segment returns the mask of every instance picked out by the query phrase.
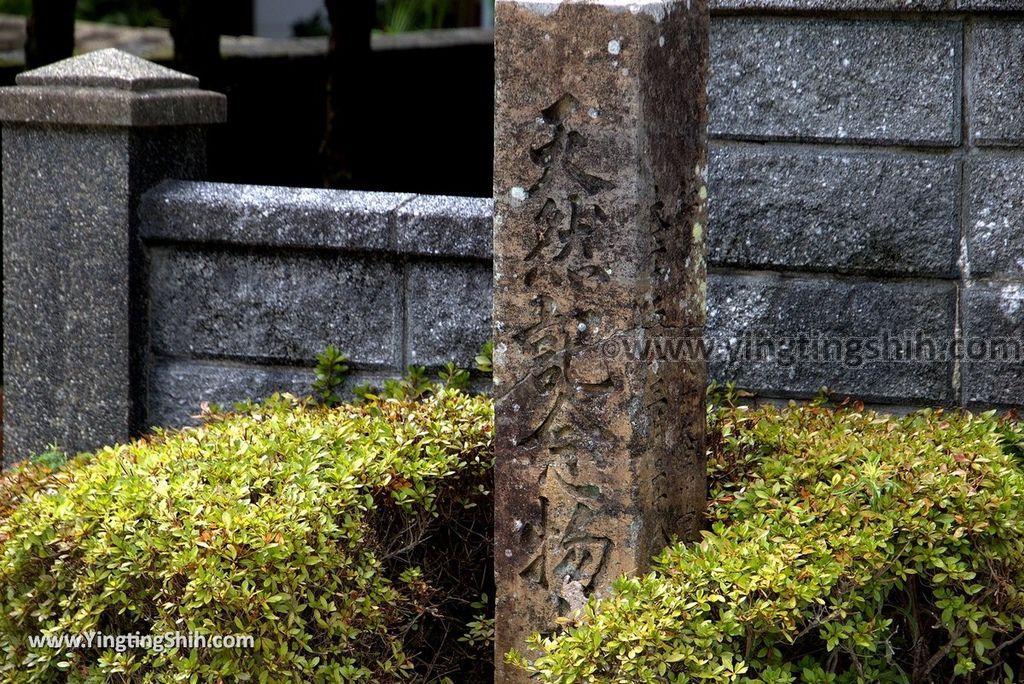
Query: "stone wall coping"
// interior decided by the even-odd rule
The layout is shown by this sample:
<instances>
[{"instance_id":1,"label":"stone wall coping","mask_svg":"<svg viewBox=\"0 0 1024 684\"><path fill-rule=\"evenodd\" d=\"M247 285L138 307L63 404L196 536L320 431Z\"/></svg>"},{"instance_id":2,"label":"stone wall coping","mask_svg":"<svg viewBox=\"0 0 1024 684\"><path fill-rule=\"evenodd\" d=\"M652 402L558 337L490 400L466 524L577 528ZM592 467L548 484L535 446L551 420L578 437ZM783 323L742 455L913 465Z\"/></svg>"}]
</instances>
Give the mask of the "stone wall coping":
<instances>
[{"instance_id":1,"label":"stone wall coping","mask_svg":"<svg viewBox=\"0 0 1024 684\"><path fill-rule=\"evenodd\" d=\"M490 198L447 197L401 193L279 187L205 182L167 181L145 194L140 208L143 239L180 242L392 253L487 260L491 257L492 203Z\"/></svg>"}]
</instances>

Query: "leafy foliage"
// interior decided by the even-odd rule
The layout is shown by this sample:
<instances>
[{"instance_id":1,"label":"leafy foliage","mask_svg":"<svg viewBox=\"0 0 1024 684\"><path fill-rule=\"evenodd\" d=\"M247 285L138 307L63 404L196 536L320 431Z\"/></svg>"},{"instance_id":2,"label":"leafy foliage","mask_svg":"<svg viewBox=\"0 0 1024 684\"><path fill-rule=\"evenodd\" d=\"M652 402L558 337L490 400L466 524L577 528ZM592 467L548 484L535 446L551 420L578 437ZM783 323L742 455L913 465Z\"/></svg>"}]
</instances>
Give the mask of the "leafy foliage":
<instances>
[{"instance_id":1,"label":"leafy foliage","mask_svg":"<svg viewBox=\"0 0 1024 684\"><path fill-rule=\"evenodd\" d=\"M470 379L470 375L469 371L458 367L452 362L448 362L442 368L438 375L438 379L441 384L446 387L455 389L464 390L468 388Z\"/></svg>"},{"instance_id":2,"label":"leafy foliage","mask_svg":"<svg viewBox=\"0 0 1024 684\"><path fill-rule=\"evenodd\" d=\"M0 13L5 14L11 14L27 16L31 13L32 0L0 0Z\"/></svg>"},{"instance_id":3,"label":"leafy foliage","mask_svg":"<svg viewBox=\"0 0 1024 684\"><path fill-rule=\"evenodd\" d=\"M420 30L433 30L460 25L459 18L464 15L468 5L473 4L468 0L385 0L379 7L379 27L386 32L393 33Z\"/></svg>"},{"instance_id":4,"label":"leafy foliage","mask_svg":"<svg viewBox=\"0 0 1024 684\"><path fill-rule=\"evenodd\" d=\"M343 386L350 369L347 364L348 358L334 346L329 346L317 356L317 364L315 370L315 379L313 385L313 390L323 404L330 407L338 406L342 401L338 393Z\"/></svg>"},{"instance_id":5,"label":"leafy foliage","mask_svg":"<svg viewBox=\"0 0 1024 684\"><path fill-rule=\"evenodd\" d=\"M99 681L311 681L489 681L494 624L491 576L490 442L493 418L490 401L461 393L469 374L449 364L433 382L421 368L379 390L362 389L360 404L328 408L282 396L229 413L214 409L200 428L171 432L64 462L59 452L45 455L0 476L0 682ZM667 548L646 577L619 579L607 601L593 602L554 637L533 640L532 660L514 653L511 658L546 682L727 682L762 683L1011 682L1024 678L1024 427L989 413L976 416L929 411L897 419L852 406L738 407L739 393L727 387L709 413L711 496L703 542ZM156 652L31 647L30 635L185 632L254 635L254 651L179 649Z\"/></svg>"},{"instance_id":6,"label":"leafy foliage","mask_svg":"<svg viewBox=\"0 0 1024 684\"><path fill-rule=\"evenodd\" d=\"M434 391L436 386L430 381L425 367L412 365L407 368L406 377L399 379L389 379L384 381L383 396L395 399L418 399Z\"/></svg>"},{"instance_id":7,"label":"leafy foliage","mask_svg":"<svg viewBox=\"0 0 1024 684\"><path fill-rule=\"evenodd\" d=\"M987 413L979 416L928 411L902 418L879 415L856 405L748 409L727 403L711 412L709 529L699 545L673 545L657 557L655 571L642 578L619 580L607 601L589 603L583 614L553 638L533 639L534 660L511 656L545 682L675 682L726 681L754 683L1009 682L1024 678L1024 476L1020 448L1024 438L1021 426Z\"/></svg>"},{"instance_id":8,"label":"leafy foliage","mask_svg":"<svg viewBox=\"0 0 1024 684\"><path fill-rule=\"evenodd\" d=\"M0 480L5 506L0 513L0 682L170 681L197 682L483 681L490 677L488 644L481 641L474 598L490 593L490 445L493 417L489 401L441 388L420 402L381 399L332 409L283 397L239 408L237 413L211 412L202 426L177 432L160 432L146 439L75 458L56 470L43 463L29 463ZM164 651L48 648L30 645L29 636L91 633L108 634L188 632L253 635L256 647L250 651L176 648Z\"/></svg>"},{"instance_id":9,"label":"leafy foliage","mask_svg":"<svg viewBox=\"0 0 1024 684\"><path fill-rule=\"evenodd\" d=\"M35 464L41 465L52 470L58 468L64 464L68 458L67 454L55 446L51 446L49 449L39 454L32 456L30 460Z\"/></svg>"}]
</instances>

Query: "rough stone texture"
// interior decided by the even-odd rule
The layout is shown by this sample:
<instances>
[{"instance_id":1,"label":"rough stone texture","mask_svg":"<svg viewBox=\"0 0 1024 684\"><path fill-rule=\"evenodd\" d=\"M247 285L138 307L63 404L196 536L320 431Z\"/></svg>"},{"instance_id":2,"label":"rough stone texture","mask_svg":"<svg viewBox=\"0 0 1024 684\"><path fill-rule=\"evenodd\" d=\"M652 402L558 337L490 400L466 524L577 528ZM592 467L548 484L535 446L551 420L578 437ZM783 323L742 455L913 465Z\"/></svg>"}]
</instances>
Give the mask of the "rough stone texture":
<instances>
[{"instance_id":1,"label":"rough stone texture","mask_svg":"<svg viewBox=\"0 0 1024 684\"><path fill-rule=\"evenodd\" d=\"M402 311L400 280L395 264L385 260L326 254L270 254L229 251L175 250L163 248L151 250L151 332L154 352L171 357L211 358L216 357L314 363L316 355L329 345L336 345L357 364L399 367Z\"/></svg>"},{"instance_id":2,"label":"rough stone texture","mask_svg":"<svg viewBox=\"0 0 1024 684\"><path fill-rule=\"evenodd\" d=\"M1024 281L1001 283L969 283L965 292L963 381L965 402L969 404L1017 406L1024 404L1024 311Z\"/></svg>"},{"instance_id":3,"label":"rough stone texture","mask_svg":"<svg viewBox=\"0 0 1024 684\"><path fill-rule=\"evenodd\" d=\"M970 73L973 94L971 122L971 137L976 144L1024 144L1024 79L1021 75L1024 71L1024 21L978 21L972 31L973 58ZM1015 9L1024 9L1019 4Z\"/></svg>"},{"instance_id":4,"label":"rough stone texture","mask_svg":"<svg viewBox=\"0 0 1024 684\"><path fill-rule=\"evenodd\" d=\"M979 10L1024 10L1024 0L958 0L957 5L960 9Z\"/></svg>"},{"instance_id":5,"label":"rough stone texture","mask_svg":"<svg viewBox=\"0 0 1024 684\"><path fill-rule=\"evenodd\" d=\"M41 451L53 442L72 450L84 449L127 437L131 430L132 400L129 355L129 273L128 131L73 131L6 126L3 135L4 228L5 450L7 463Z\"/></svg>"},{"instance_id":6,"label":"rough stone texture","mask_svg":"<svg viewBox=\"0 0 1024 684\"><path fill-rule=\"evenodd\" d=\"M177 126L220 123L226 119L226 98L222 94L199 90L196 78L151 63L122 51L111 48L68 59L17 76L18 87L0 88L0 120L14 122L101 126Z\"/></svg>"},{"instance_id":7,"label":"rough stone texture","mask_svg":"<svg viewBox=\"0 0 1024 684\"><path fill-rule=\"evenodd\" d=\"M285 392L300 396L309 395L315 378L312 369L280 366L241 365L219 362L177 361L159 358L152 369L149 415L153 425L178 427L195 423L203 401L229 407L239 402L264 399L275 393ZM385 377L379 374L354 372L346 380L344 392L363 382L380 387Z\"/></svg>"},{"instance_id":8,"label":"rough stone texture","mask_svg":"<svg viewBox=\"0 0 1024 684\"><path fill-rule=\"evenodd\" d=\"M150 239L210 243L229 243L278 247L293 247L375 251L386 250L389 246L392 215L397 208L416 196L408 194L344 191L307 188L285 188L217 183L197 183L170 181L155 188L144 197L142 209L144 238Z\"/></svg>"},{"instance_id":9,"label":"rough stone texture","mask_svg":"<svg viewBox=\"0 0 1024 684\"><path fill-rule=\"evenodd\" d=\"M710 377L771 396L813 396L824 386L840 394L877 402L947 404L956 401L952 385L953 362L948 353L955 329L956 291L953 283L875 282L836 280L829 278L789 278L766 275L742 276L715 273L709 280L708 329ZM904 361L894 344L916 339L922 335L916 360ZM840 344L843 352L826 350L825 343ZM932 340L935 354L929 355L926 340ZM815 357L813 349L825 349ZM806 337L801 351L800 336Z\"/></svg>"},{"instance_id":10,"label":"rough stone texture","mask_svg":"<svg viewBox=\"0 0 1024 684\"><path fill-rule=\"evenodd\" d=\"M188 178L204 173L205 147L200 127L183 125L170 128L120 128L118 119L96 121L99 127L49 126L50 106L72 108L81 94L105 89L86 87L91 77L117 79L115 65L108 68L87 57L26 76L47 82L56 67L70 71L83 87L71 89L59 84L9 88L0 100L23 98L25 116L14 118L34 124L12 123L2 103L4 184L5 462L21 459L54 443L71 452L90 449L134 436L144 425L146 310L143 291L145 268L137 235L136 211L142 192L169 176ZM122 97L136 97L134 80L154 77L142 68L121 73ZM182 88L168 92L168 103L207 94ZM42 102L21 94L28 89L45 93ZM206 123L208 118L192 121L186 117L174 120L177 124Z\"/></svg>"},{"instance_id":11,"label":"rough stone texture","mask_svg":"<svg viewBox=\"0 0 1024 684\"><path fill-rule=\"evenodd\" d=\"M148 394L149 333L148 263L139 234L139 207L145 191L167 178L197 178L205 174L206 135L203 127L133 128L129 138L129 155L134 162L130 168L129 185L129 211L132 239L129 245L129 274L128 287L131 294L130 309L130 372L133 400L132 431L137 432L149 425L145 398Z\"/></svg>"},{"instance_id":12,"label":"rough stone texture","mask_svg":"<svg viewBox=\"0 0 1024 684\"><path fill-rule=\"evenodd\" d=\"M792 139L823 141L955 145L960 141L960 89L961 29L958 23L942 21L908 23L784 18L717 17L712 35L711 135L742 139Z\"/></svg>"},{"instance_id":13,"label":"rough stone texture","mask_svg":"<svg viewBox=\"0 0 1024 684\"><path fill-rule=\"evenodd\" d=\"M493 204L489 199L429 196L420 196L398 209L397 215L397 248L405 253L441 256L467 256L490 259L492 255L492 226Z\"/></svg>"},{"instance_id":14,"label":"rough stone texture","mask_svg":"<svg viewBox=\"0 0 1024 684\"><path fill-rule=\"evenodd\" d=\"M835 12L863 10L892 11L909 11L918 10L935 11L949 8L952 4L951 0L711 0L711 10L789 10Z\"/></svg>"},{"instance_id":15,"label":"rough stone texture","mask_svg":"<svg viewBox=\"0 0 1024 684\"><path fill-rule=\"evenodd\" d=\"M23 86L15 88L0 88L0 118L12 122L39 123L90 126L179 126L191 123L210 124L222 122L226 115L226 102L220 94L203 91L166 91L146 93L126 93L118 90L64 89L58 93L48 88Z\"/></svg>"},{"instance_id":16,"label":"rough stone texture","mask_svg":"<svg viewBox=\"0 0 1024 684\"><path fill-rule=\"evenodd\" d=\"M152 425L176 427L195 424L203 402L229 407L238 402L264 399L277 392L287 392L301 396L310 394L314 376L312 369L274 366L236 365L225 363L182 361L158 359L152 368L150 382L152 390L149 396L149 414Z\"/></svg>"},{"instance_id":17,"label":"rough stone texture","mask_svg":"<svg viewBox=\"0 0 1024 684\"><path fill-rule=\"evenodd\" d=\"M608 339L691 334L704 323L704 253L706 140L707 10L706 2L645 2L629 7L619 1L544 3L498 0L496 25L495 238L496 552L496 682L526 682L525 676L502 663L509 648L525 649L524 640L531 632L552 630L557 616L574 614L588 595L605 595L616 576L643 571L670 534L696 535L705 495L702 405L706 371L702 360L668 364L631 363L602 357L601 343Z\"/></svg>"},{"instance_id":18,"label":"rough stone texture","mask_svg":"<svg viewBox=\"0 0 1024 684\"><path fill-rule=\"evenodd\" d=\"M408 363L436 367L452 360L463 367L472 368L476 354L484 343L491 339L492 270L490 263L471 263L423 262L409 264L407 278L408 306Z\"/></svg>"},{"instance_id":19,"label":"rough stone texture","mask_svg":"<svg viewBox=\"0 0 1024 684\"><path fill-rule=\"evenodd\" d=\"M860 273L914 273L956 277L960 232L958 208L959 171L952 160L870 153L788 152L751 145L712 145L709 183L711 194L708 242L709 263L744 268L774 267L778 269Z\"/></svg>"},{"instance_id":20,"label":"rough stone texture","mask_svg":"<svg viewBox=\"0 0 1024 684\"><path fill-rule=\"evenodd\" d=\"M24 86L56 86L80 88L110 88L137 92L154 90L184 88L198 88L199 78L152 63L116 48L106 48L64 60L20 74L15 83Z\"/></svg>"},{"instance_id":21,"label":"rough stone texture","mask_svg":"<svg viewBox=\"0 0 1024 684\"><path fill-rule=\"evenodd\" d=\"M413 256L491 259L492 205L491 199L387 193L241 185L220 183L169 181L148 192L142 204L143 237L156 241L245 244L250 246L291 247L367 252L394 252Z\"/></svg>"},{"instance_id":22,"label":"rough stone texture","mask_svg":"<svg viewBox=\"0 0 1024 684\"><path fill-rule=\"evenodd\" d=\"M1002 275L1024 278L1024 157L985 157L972 157L967 163L966 181L968 188L966 215L967 252L964 260L967 275Z\"/></svg>"}]
</instances>

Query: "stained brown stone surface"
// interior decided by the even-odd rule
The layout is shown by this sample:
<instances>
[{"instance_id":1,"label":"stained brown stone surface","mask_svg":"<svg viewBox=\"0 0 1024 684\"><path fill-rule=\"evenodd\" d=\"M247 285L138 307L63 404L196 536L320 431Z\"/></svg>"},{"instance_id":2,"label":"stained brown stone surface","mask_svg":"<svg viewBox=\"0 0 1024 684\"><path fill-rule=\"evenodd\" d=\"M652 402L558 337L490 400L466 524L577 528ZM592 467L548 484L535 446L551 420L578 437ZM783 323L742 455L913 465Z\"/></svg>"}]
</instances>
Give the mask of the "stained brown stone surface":
<instances>
[{"instance_id":1,"label":"stained brown stone surface","mask_svg":"<svg viewBox=\"0 0 1024 684\"><path fill-rule=\"evenodd\" d=\"M605 595L616 577L643 571L672 535L695 536L705 496L703 437L705 366L700 354L679 354L650 361L635 351L650 342L699 338L705 315L706 103L708 12L704 0L629 3L621 0L548 2L498 0L496 17L495 249L495 370L497 461L496 484L497 682L526 682L525 675L502 663L510 647L523 651L528 634L553 631L558 617L572 617L589 595Z\"/></svg>"}]
</instances>

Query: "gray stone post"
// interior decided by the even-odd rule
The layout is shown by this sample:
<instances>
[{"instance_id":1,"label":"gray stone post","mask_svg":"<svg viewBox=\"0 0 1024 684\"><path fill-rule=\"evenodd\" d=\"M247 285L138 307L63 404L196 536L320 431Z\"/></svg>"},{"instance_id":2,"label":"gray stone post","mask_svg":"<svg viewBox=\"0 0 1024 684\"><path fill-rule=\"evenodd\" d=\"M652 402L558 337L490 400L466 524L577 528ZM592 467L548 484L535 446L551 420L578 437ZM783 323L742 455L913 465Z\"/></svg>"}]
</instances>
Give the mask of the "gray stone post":
<instances>
[{"instance_id":1,"label":"gray stone post","mask_svg":"<svg viewBox=\"0 0 1024 684\"><path fill-rule=\"evenodd\" d=\"M705 313L706 93L709 15L705 0L497 0L496 24L495 220L494 225L495 283L496 502L497 682L526 682L523 674L502 663L511 647L524 652L528 634L552 632L559 617L572 618L590 595L605 596L617 576L641 572L673 535L692 539L697 533L706 492L703 440L706 370L699 344Z\"/></svg>"},{"instance_id":2,"label":"gray stone post","mask_svg":"<svg viewBox=\"0 0 1024 684\"><path fill-rule=\"evenodd\" d=\"M0 119L3 123L3 207L5 438L6 464L55 445L74 453L133 437L145 426L145 331L144 264L136 232L138 200L145 191L165 178L198 179L205 171L205 126L226 119L225 97L198 89L198 80L110 48L67 60L19 75L16 87L0 89Z\"/></svg>"}]
</instances>

